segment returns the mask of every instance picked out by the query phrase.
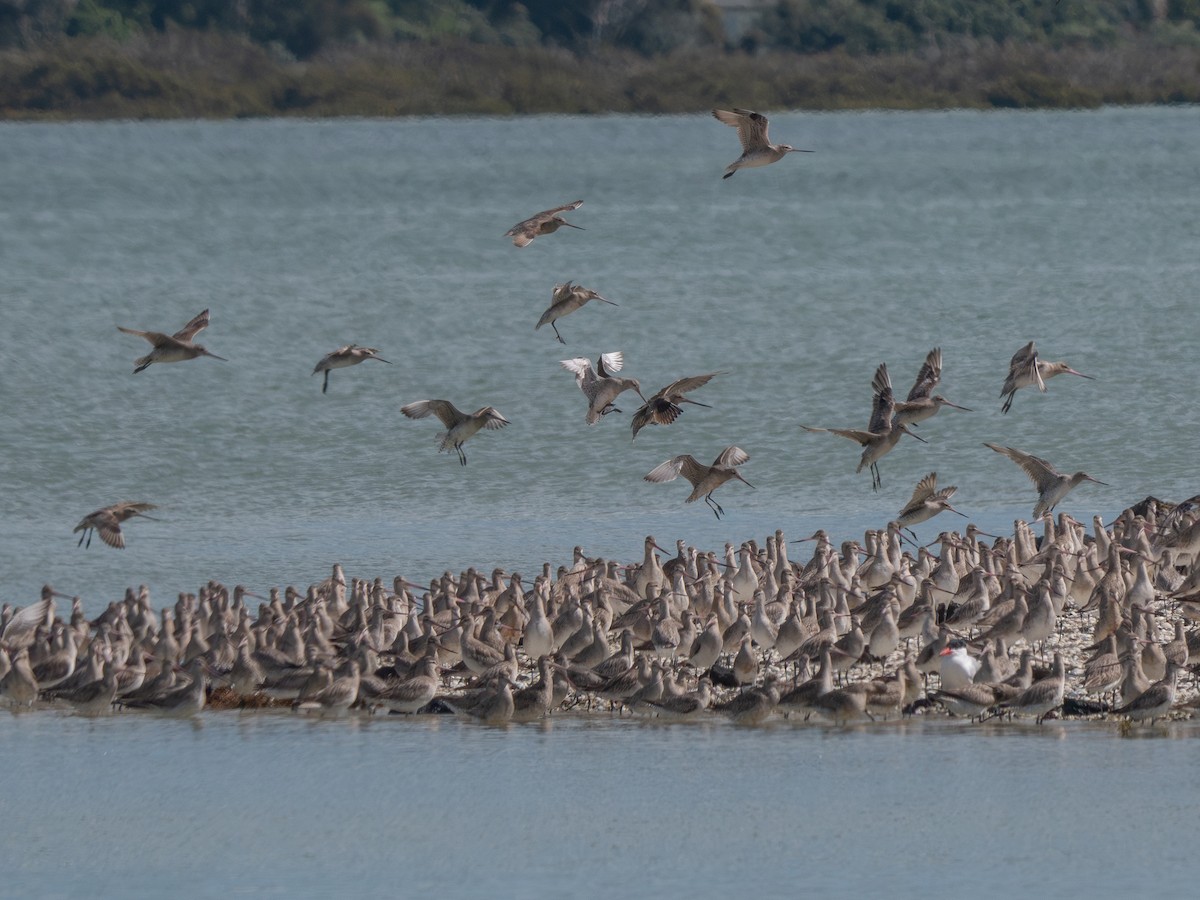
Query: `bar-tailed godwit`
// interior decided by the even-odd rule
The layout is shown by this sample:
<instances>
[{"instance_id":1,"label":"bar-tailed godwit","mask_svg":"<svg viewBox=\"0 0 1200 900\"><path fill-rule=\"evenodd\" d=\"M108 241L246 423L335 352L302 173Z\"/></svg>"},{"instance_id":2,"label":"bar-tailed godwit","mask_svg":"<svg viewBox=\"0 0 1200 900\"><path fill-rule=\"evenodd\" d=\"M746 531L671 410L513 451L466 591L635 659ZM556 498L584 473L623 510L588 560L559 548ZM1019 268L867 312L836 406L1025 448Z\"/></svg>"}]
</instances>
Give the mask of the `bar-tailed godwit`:
<instances>
[{"instance_id":1,"label":"bar-tailed godwit","mask_svg":"<svg viewBox=\"0 0 1200 900\"><path fill-rule=\"evenodd\" d=\"M317 364L312 373L314 375L320 372L324 373L322 392L327 393L330 371L337 368L342 368L356 365L368 359L373 359L386 363L390 362L378 356L379 350L375 348L361 347L355 344L350 344L339 348L324 356Z\"/></svg>"},{"instance_id":2,"label":"bar-tailed godwit","mask_svg":"<svg viewBox=\"0 0 1200 900\"><path fill-rule=\"evenodd\" d=\"M737 129L743 152L741 156L727 167L723 178L730 178L738 169L764 166L780 160L789 152L814 152L810 150L801 150L786 144L773 144L769 142L767 117L751 110L736 108L732 110L713 109L712 114L719 121Z\"/></svg>"},{"instance_id":3,"label":"bar-tailed godwit","mask_svg":"<svg viewBox=\"0 0 1200 900\"><path fill-rule=\"evenodd\" d=\"M139 373L152 364L184 361L203 356L207 356L223 361L227 360L212 353L202 346L193 342L193 338L209 324L209 310L207 309L196 316L181 329L172 335L156 332L136 330L117 325L119 331L144 338L153 346L152 352L135 360L134 374Z\"/></svg>"},{"instance_id":4,"label":"bar-tailed godwit","mask_svg":"<svg viewBox=\"0 0 1200 900\"><path fill-rule=\"evenodd\" d=\"M581 199L571 203L540 212L529 218L520 222L507 231L504 236L511 237L515 246L521 248L526 246L539 236L551 234L563 226L584 230L580 227L567 222L558 213L576 210L584 203Z\"/></svg>"}]
</instances>

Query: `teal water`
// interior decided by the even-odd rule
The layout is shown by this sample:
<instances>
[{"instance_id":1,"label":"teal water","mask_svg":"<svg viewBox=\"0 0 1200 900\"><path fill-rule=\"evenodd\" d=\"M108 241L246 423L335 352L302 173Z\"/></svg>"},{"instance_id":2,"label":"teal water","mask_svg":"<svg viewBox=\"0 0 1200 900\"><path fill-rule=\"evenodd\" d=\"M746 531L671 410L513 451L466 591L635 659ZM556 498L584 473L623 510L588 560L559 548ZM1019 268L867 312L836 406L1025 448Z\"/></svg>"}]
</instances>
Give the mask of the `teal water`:
<instances>
[{"instance_id":1,"label":"teal water","mask_svg":"<svg viewBox=\"0 0 1200 900\"><path fill-rule=\"evenodd\" d=\"M97 611L131 584L147 583L160 606L211 578L263 589L320 580L337 561L352 575L425 579L470 565L525 570L568 561L576 543L595 555L636 559L644 534L714 548L781 529L798 538L822 526L840 540L891 518L928 470L960 488L954 504L991 531L1029 514L1035 497L1022 472L980 442L1009 444L1111 483L1080 487L1062 506L1079 519L1110 515L1150 494L1175 500L1197 493L1195 458L1200 206L1194 108L1054 113L876 113L772 116L772 137L817 150L721 181L737 150L733 132L703 116L307 122L0 124L0 359L0 600L25 605L47 581ZM27 893L78 893L83 873L58 866L65 834L115 888L150 894L180 869L172 848L192 847L185 875L194 893L223 893L237 882L280 893L319 893L348 877L319 848L341 849L371 894L396 886L394 860L447 895L521 894L568 882L570 851L595 865L576 897L614 886L715 895L716 886L791 893L807 881L836 893L858 839L879 840L857 887L959 883L957 836L1000 839L960 872L991 866L991 884L1070 894L1080 882L1115 894L1126 871L1091 874L1062 860L1106 861L1132 842L1138 877L1176 865L1186 835L1139 792L1177 777L1190 741L1112 742L1113 730L1057 729L1034 740L990 741L920 728L892 733L643 729L609 723L489 732L450 723L312 726L285 718L204 717L201 727L122 718L96 723L53 715L0 719L12 777L1 808L22 837L9 845ZM882 462L883 490L873 494L854 445L797 425L866 426L874 366L885 360L902 395L933 345L944 348L943 394L974 412L944 412ZM629 438L628 413L587 428L582 397L557 360L618 349L649 391L688 373L727 371L696 395L714 409L688 408L677 424ZM741 483L720 489L726 520L684 500L685 484L649 485L640 476L676 453L708 460L733 442L752 454ZM471 439L466 469L435 449L436 423L404 420L399 406L428 396L501 409L513 425ZM129 374L147 346L115 325L172 332L206 306L213 322L199 341L230 361L201 360ZM998 396L1011 354L1028 340L1097 380L1059 377L1042 397L1023 390L1005 417ZM158 503L161 521L127 524L128 549L76 549L71 529L90 510L123 498ZM588 284L621 306L592 305L559 322L567 346L533 328L557 280ZM569 228L516 251L502 233L525 215L583 197ZM310 370L323 353L353 340L394 361L333 372L328 396ZM812 755L837 751L838 778L792 778ZM1112 794L1083 792L1087 773L1107 778L1138 766ZM965 762L984 756L1011 780L974 775ZM558 852L549 862L526 837L542 828ZM846 812L826 833L807 805ZM1100 830L1110 810L1124 810L1137 827ZM664 820L678 829L660 855L653 851ZM1086 821L1069 854L1053 841ZM910 841L922 798L934 807ZM665 787L671 806L644 797ZM470 814L482 783L484 815Z\"/></svg>"}]
</instances>

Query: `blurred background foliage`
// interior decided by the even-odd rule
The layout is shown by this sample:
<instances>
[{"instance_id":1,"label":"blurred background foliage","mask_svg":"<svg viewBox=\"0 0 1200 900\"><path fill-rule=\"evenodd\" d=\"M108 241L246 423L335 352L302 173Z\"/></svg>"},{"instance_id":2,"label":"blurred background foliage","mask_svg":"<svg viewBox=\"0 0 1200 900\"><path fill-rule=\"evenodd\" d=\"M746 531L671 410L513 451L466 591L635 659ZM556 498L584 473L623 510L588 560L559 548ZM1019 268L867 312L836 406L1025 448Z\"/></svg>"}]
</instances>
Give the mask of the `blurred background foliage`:
<instances>
[{"instance_id":1,"label":"blurred background foliage","mask_svg":"<svg viewBox=\"0 0 1200 900\"><path fill-rule=\"evenodd\" d=\"M1092 105L1100 103L1197 101L1200 97L1200 0L523 0L0 0L0 115L136 115L389 114L436 111L511 112L702 108L728 94L729 102L816 107L960 105ZM454 91L439 94L446 72L421 72L431 65L456 73ZM120 112L120 98L141 104Z\"/></svg>"}]
</instances>

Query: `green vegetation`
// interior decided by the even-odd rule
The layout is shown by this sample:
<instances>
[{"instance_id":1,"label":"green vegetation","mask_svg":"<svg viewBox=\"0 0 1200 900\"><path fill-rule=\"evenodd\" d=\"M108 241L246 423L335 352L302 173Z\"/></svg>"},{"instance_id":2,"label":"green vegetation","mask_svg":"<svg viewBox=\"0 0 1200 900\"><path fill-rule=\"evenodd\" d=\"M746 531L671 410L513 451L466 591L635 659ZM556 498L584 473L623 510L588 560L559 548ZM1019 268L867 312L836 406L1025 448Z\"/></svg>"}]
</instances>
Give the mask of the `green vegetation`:
<instances>
[{"instance_id":1,"label":"green vegetation","mask_svg":"<svg viewBox=\"0 0 1200 900\"><path fill-rule=\"evenodd\" d=\"M726 15L710 0L307 0L0 0L0 118L310 116L562 112L686 112L724 104L777 108L1070 107L1133 103L1200 102L1200 0L779 0Z\"/></svg>"}]
</instances>

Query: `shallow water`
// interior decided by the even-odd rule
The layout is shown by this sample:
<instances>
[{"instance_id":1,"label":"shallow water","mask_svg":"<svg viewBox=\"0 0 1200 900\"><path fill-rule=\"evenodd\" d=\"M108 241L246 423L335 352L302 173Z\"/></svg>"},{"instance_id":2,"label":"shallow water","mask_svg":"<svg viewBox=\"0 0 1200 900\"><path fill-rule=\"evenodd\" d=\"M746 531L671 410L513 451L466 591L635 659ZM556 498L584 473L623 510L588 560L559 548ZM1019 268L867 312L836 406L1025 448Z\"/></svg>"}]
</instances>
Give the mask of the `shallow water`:
<instances>
[{"instance_id":1,"label":"shallow water","mask_svg":"<svg viewBox=\"0 0 1200 900\"><path fill-rule=\"evenodd\" d=\"M169 884L189 895L253 894L411 896L429 892L448 897L523 896L726 896L739 892L769 897L871 893L998 896L1129 896L1147 885L1186 896L1194 874L1191 828L1200 778L1193 765L1197 726L1190 722L1134 730L1135 739L1120 739L1115 724L1081 722L971 726L942 719L837 729L780 722L746 730L724 723L659 726L623 719L559 716L540 724L493 729L442 717L341 722L304 720L287 714L204 714L192 723L129 715L97 720L48 713L0 717L0 748L10 768L1 808L6 826L3 894L160 896Z\"/></svg>"},{"instance_id":2,"label":"shallow water","mask_svg":"<svg viewBox=\"0 0 1200 900\"><path fill-rule=\"evenodd\" d=\"M722 181L719 173L735 152L734 132L703 116L305 122L0 124L0 244L5 280L0 458L0 599L24 604L48 581L94 608L142 581L164 602L212 577L257 588L322 579L336 560L352 573L428 579L451 567L527 569L568 559L575 543L594 554L636 559L645 533L713 548L783 528L795 537L823 526L840 539L892 517L928 470L960 488L954 503L984 527L1003 528L1033 508L1032 488L1015 465L979 446L985 440L1010 444L1113 484L1081 486L1063 507L1081 519L1112 514L1149 494L1178 499L1197 493L1194 458L1197 307L1200 160L1193 109L1119 109L1071 113L873 113L773 116L772 132L818 150ZM945 411L883 461L884 490L873 494L851 442L802 432L797 424L865 427L874 366L886 360L902 394L931 346L944 348L943 394L975 412ZM616 349L650 391L686 373L729 371L694 395L714 409L689 408L671 428L646 428L631 445L626 411L588 429L582 397L557 360ZM685 500L685 484L649 485L640 476L679 452L707 461L732 442L748 450L747 480L718 492L727 520ZM446 397L465 409L495 404L514 424L471 439L466 469L435 449L437 423L403 419L399 406L424 397ZM201 360L129 373L147 345L113 326L174 330L207 306L213 323L199 340L231 362ZM1009 416L1000 416L998 394L1011 354L1027 340L1098 380L1060 376L1043 397L1023 390ZM124 554L99 545L76 553L70 529L87 512L124 497L159 503L162 522L132 522ZM560 322L567 346L534 327L557 280L590 284L621 307L592 304ZM501 234L520 217L582 196L575 224L517 251ZM379 347L392 362L334 371L328 396L309 372L323 353L350 341Z\"/></svg>"},{"instance_id":3,"label":"shallow water","mask_svg":"<svg viewBox=\"0 0 1200 900\"><path fill-rule=\"evenodd\" d=\"M1080 487L1062 507L1081 519L1111 515L1148 494L1177 499L1195 494L1195 407L1200 153L1192 108L1079 112L772 115L772 136L818 151L721 181L737 150L732 131L703 116L307 122L0 124L0 259L6 273L0 333L0 600L24 605L48 581L96 611L132 584L147 583L160 606L211 578L256 589L321 580L337 560L353 575L428 579L451 567L529 569L570 560L571 546L626 560L639 557L644 534L714 548L784 528L792 538L824 526L839 540L892 517L928 470L960 488L954 503L989 531L1030 513L1034 492L1020 471L979 443L1007 443L1112 483ZM821 892L1127 894L1145 883L1185 889L1196 786L1190 740L1119 740L1114 723L974 728L934 721L858 729L658 727L601 719L490 731L446 719L326 723L280 715L206 714L189 724L126 715L97 721L48 713L0 717L6 779L0 894L161 893L170 884L194 894L436 891L444 896L641 894ZM934 344L946 354L942 393L975 412L944 412L882 462L884 489L874 494L849 442L801 432L797 424L864 427L874 366L886 360L901 394ZM582 398L557 360L618 349L649 391L685 374L722 370L673 427L645 429L631 446L626 413L586 428ZM732 442L749 450L748 480L720 489L726 520L684 503L685 484L647 485L640 476L679 452L707 461ZM466 469L435 451L436 424L404 420L399 406L428 396L499 408L514 424L470 441ZM114 325L172 331L207 306L213 323L199 340L229 363L204 360L129 373L146 346ZM1027 340L1098 379L1057 378L1043 397L1023 390L1006 417L997 398L1010 355ZM157 502L161 521L127 524L128 550L76 549L70 529L87 512L121 498ZM621 306L593 305L559 322L567 346L533 328L557 280L593 286ZM582 197L575 224L518 252L501 233L531 212ZM310 370L325 352L354 340L393 361L333 372L328 396ZM1192 724L1137 733L1192 739Z\"/></svg>"}]
</instances>

